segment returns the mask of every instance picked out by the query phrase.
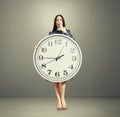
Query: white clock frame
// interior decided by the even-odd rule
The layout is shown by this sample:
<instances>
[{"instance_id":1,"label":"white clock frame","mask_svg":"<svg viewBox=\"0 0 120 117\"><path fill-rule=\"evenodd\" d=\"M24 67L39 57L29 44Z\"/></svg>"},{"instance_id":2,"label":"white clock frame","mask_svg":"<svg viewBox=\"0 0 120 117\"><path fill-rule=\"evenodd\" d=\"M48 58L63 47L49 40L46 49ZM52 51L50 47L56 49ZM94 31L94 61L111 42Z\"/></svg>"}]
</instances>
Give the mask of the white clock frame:
<instances>
[{"instance_id":1,"label":"white clock frame","mask_svg":"<svg viewBox=\"0 0 120 117\"><path fill-rule=\"evenodd\" d=\"M38 42L38 43L34 50L33 55L33 62L36 70L40 76L43 76L41 77L51 82L62 82L67 81L74 77L78 72L80 69L82 62L82 53L80 48L78 44L75 40L70 37L66 35L60 34L51 34L53 35L49 35L44 38ZM39 53L40 46L41 48L49 39L49 42L51 38L51 41L53 37L53 40L59 40L59 38L62 39L63 42L64 42L65 45L65 41L63 41L65 39L66 39L66 43L68 40L68 42L72 42L72 43L75 47L78 55L77 60L78 63L76 64L78 64L76 68L75 67L74 72L72 72L69 74L62 77L55 76L51 76L42 71L39 65L37 64L41 63L39 61L41 60L38 60L39 58L37 54ZM55 66L55 61L57 62L58 59L60 59L64 58L64 53L62 57L62 55L60 56L61 55L57 56L53 56L56 58L54 59L50 58L52 59L47 62L48 63L50 63L50 65L53 61L54 65L55 67L56 65ZM54 48L53 50L55 51L56 49ZM63 63L66 62L65 59ZM59 64L57 65L60 65L56 67L58 67L61 65ZM63 39L61 38L65 38ZM60 49L59 51L61 51Z\"/></svg>"}]
</instances>

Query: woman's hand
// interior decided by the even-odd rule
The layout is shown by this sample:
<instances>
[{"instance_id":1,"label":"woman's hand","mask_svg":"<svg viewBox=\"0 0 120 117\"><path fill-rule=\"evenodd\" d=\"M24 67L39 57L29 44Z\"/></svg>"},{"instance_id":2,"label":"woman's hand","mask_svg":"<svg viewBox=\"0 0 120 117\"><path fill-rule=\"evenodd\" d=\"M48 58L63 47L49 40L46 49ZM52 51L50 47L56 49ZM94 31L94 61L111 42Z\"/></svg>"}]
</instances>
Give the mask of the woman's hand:
<instances>
[{"instance_id":1,"label":"woman's hand","mask_svg":"<svg viewBox=\"0 0 120 117\"><path fill-rule=\"evenodd\" d=\"M62 26L61 29L62 32L66 33L67 32L65 27Z\"/></svg>"},{"instance_id":2,"label":"woman's hand","mask_svg":"<svg viewBox=\"0 0 120 117\"><path fill-rule=\"evenodd\" d=\"M65 27L61 26L57 29L60 30L65 33L67 32Z\"/></svg>"}]
</instances>

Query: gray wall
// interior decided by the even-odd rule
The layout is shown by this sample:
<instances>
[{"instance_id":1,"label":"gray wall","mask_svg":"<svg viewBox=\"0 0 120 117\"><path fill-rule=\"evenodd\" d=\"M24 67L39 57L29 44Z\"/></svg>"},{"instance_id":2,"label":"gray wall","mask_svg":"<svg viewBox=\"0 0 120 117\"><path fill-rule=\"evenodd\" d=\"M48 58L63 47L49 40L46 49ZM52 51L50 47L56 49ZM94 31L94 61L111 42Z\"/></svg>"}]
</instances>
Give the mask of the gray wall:
<instances>
[{"instance_id":1,"label":"gray wall","mask_svg":"<svg viewBox=\"0 0 120 117\"><path fill-rule=\"evenodd\" d=\"M69 96L120 96L120 56L119 52L120 48L119 23L120 25L119 12L119 0L0 0L0 96L54 96L54 90L53 83L46 81L39 76L35 69L33 65L32 57L34 48L38 41L46 36L53 26L53 21L56 14L62 14L65 18L67 27L71 30L73 34L81 48L83 56L83 61L81 69L74 79L70 80L66 83L67 85L66 95Z\"/></svg>"}]
</instances>

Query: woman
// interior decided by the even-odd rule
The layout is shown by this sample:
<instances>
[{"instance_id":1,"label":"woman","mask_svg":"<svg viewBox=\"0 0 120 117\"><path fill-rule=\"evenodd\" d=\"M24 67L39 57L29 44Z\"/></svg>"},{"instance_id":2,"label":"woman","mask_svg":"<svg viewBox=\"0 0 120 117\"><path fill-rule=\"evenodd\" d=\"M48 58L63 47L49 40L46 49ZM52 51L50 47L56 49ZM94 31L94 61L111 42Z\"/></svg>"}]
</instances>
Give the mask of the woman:
<instances>
[{"instance_id":1,"label":"woman","mask_svg":"<svg viewBox=\"0 0 120 117\"><path fill-rule=\"evenodd\" d=\"M53 30L50 32L49 31L49 35L52 34L62 34L70 36L72 39L73 37L71 33L70 30L66 29L65 25L65 21L63 16L61 15L57 15L54 20ZM56 82L55 84L54 82L55 88L55 90L57 98L58 103L57 108L59 110L63 109L67 109L67 105L65 99L65 90L66 86L65 82Z\"/></svg>"}]
</instances>

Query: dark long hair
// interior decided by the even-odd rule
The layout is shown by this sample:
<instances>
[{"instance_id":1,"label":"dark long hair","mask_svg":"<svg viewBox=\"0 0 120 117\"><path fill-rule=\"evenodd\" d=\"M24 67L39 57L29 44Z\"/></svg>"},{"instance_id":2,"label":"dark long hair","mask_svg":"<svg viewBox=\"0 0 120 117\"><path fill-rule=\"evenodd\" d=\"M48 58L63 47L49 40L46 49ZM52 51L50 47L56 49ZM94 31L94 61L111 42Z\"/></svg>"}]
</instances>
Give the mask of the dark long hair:
<instances>
[{"instance_id":1,"label":"dark long hair","mask_svg":"<svg viewBox=\"0 0 120 117\"><path fill-rule=\"evenodd\" d=\"M57 17L60 16L62 18L63 26L64 28L65 26L65 21L63 16L61 15L56 15L54 21L53 30L51 31L55 31L57 29L56 22Z\"/></svg>"}]
</instances>

